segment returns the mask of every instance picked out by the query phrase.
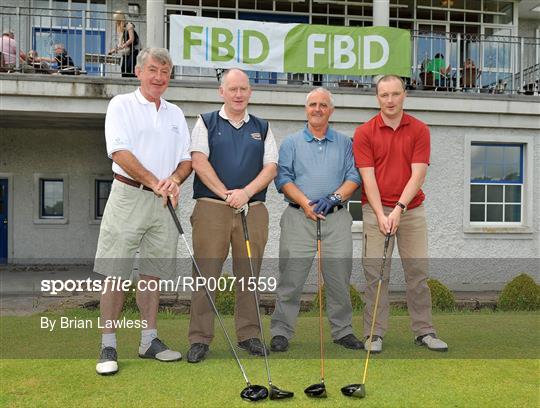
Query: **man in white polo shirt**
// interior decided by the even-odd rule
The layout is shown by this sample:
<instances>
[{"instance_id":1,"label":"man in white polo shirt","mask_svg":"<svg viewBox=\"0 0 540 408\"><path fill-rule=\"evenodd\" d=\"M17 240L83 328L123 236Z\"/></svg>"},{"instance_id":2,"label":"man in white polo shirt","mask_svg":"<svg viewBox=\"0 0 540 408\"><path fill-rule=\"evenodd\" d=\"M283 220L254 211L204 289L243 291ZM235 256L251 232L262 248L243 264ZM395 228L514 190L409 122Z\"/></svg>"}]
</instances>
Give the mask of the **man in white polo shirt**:
<instances>
[{"instance_id":1,"label":"man in white polo shirt","mask_svg":"<svg viewBox=\"0 0 540 408\"><path fill-rule=\"evenodd\" d=\"M159 290L149 290L161 279L171 277L174 271L178 233L166 207L169 198L176 209L178 201L179 185L191 174L190 141L189 132L182 110L161 98L168 86L172 65L168 51L162 48L147 48L138 55L135 71L141 85L135 92L116 96L109 103L105 123L105 132L108 156L113 160L114 181L102 220L95 262L94 271L103 275L121 280L130 279L136 252L140 250L139 278L136 297L141 316L139 326L143 329L138 356L163 361L176 361L181 359L181 354L168 348L157 336L156 322L159 303ZM124 292L111 284L102 291L100 306L101 310L102 341L101 354L96 367L97 374L108 375L118 372L115 329L124 301Z\"/></svg>"}]
</instances>

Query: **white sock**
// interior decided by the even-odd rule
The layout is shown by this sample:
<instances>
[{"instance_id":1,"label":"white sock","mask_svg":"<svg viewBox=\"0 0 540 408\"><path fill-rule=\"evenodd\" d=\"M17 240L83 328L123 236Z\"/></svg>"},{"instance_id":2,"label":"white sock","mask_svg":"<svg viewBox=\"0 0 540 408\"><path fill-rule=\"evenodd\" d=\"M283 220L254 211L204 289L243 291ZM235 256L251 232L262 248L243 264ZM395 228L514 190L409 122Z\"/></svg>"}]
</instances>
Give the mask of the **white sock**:
<instances>
[{"instance_id":1,"label":"white sock","mask_svg":"<svg viewBox=\"0 0 540 408\"><path fill-rule=\"evenodd\" d=\"M157 329L147 329L141 331L141 339L140 348L145 350L146 351L154 338L157 338Z\"/></svg>"},{"instance_id":2,"label":"white sock","mask_svg":"<svg viewBox=\"0 0 540 408\"><path fill-rule=\"evenodd\" d=\"M107 347L112 347L116 349L117 345L116 338L116 334L114 333L106 333L102 334L102 346L101 344L102 349L106 348Z\"/></svg>"}]
</instances>

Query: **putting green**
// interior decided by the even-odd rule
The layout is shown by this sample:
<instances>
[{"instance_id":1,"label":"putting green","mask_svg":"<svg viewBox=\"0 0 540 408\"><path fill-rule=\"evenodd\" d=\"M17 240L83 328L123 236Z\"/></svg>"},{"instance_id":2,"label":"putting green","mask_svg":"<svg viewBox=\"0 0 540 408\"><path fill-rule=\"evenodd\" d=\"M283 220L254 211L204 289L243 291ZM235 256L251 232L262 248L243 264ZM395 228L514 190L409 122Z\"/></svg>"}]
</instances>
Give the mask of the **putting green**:
<instances>
[{"instance_id":1,"label":"putting green","mask_svg":"<svg viewBox=\"0 0 540 408\"><path fill-rule=\"evenodd\" d=\"M322 400L308 399L303 392L304 387L320 381L319 374L317 316L300 316L298 323L298 336L292 341L289 353L271 353L270 363L275 386L297 393L292 400L262 403L289 406L345 407L350 406L490 406L539 406L540 397L538 313L501 313L475 313L435 314L434 319L440 336L449 343L450 349L447 353L435 353L414 345L408 327L408 316L392 316L389 330L384 343L384 352L371 360L366 387L367 397L362 400L346 398L339 393L342 386L360 382L365 355L363 351L346 350L332 343L327 334L326 349L326 384L329 398ZM113 377L99 377L94 371L99 345L98 329L65 329L49 332L39 327L40 316L25 317L2 317L0 335L1 406L180 406L184 407L249 406L238 397L245 384L216 325L216 337L207 360L199 364L189 364L184 361L166 364L136 358L139 329L123 329L118 332L120 372ZM160 336L172 347L185 352L188 346L186 336L188 321L186 316L161 315L159 323ZM267 385L263 359L248 358L245 352L239 352L252 383ZM66 315L95 319L95 313L71 311ZM232 317L225 317L226 326L234 333ZM269 327L269 317L265 317L265 327Z\"/></svg>"}]
</instances>

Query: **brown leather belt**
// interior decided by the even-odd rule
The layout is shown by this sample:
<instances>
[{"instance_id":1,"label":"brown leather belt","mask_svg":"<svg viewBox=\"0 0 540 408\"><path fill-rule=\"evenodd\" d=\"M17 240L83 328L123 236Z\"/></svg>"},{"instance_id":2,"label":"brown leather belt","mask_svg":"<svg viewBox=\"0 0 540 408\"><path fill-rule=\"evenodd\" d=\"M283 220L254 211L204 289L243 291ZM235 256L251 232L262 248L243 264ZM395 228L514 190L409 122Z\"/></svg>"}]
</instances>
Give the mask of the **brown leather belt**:
<instances>
[{"instance_id":1,"label":"brown leather belt","mask_svg":"<svg viewBox=\"0 0 540 408\"><path fill-rule=\"evenodd\" d=\"M141 188L141 186L143 190L149 191L153 191L152 189L145 186L140 183L116 173L113 173L113 177L117 180L123 183L131 186L137 188Z\"/></svg>"}]
</instances>

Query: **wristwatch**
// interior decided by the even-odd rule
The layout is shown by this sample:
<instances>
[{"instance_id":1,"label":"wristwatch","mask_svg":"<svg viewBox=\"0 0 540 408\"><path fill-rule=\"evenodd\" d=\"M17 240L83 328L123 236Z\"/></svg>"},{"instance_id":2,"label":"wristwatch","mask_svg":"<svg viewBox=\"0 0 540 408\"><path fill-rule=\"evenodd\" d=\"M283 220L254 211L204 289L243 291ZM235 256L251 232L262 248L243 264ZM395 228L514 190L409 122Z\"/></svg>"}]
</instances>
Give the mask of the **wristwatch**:
<instances>
[{"instance_id":1,"label":"wristwatch","mask_svg":"<svg viewBox=\"0 0 540 408\"><path fill-rule=\"evenodd\" d=\"M398 201L399 202L396 202L395 206L396 206L400 207L402 211L401 210L402 214L405 214L407 210L407 206L404 204Z\"/></svg>"},{"instance_id":2,"label":"wristwatch","mask_svg":"<svg viewBox=\"0 0 540 408\"><path fill-rule=\"evenodd\" d=\"M338 200L339 200L340 204L342 201L342 195L336 192L335 192L331 195L334 197Z\"/></svg>"}]
</instances>

